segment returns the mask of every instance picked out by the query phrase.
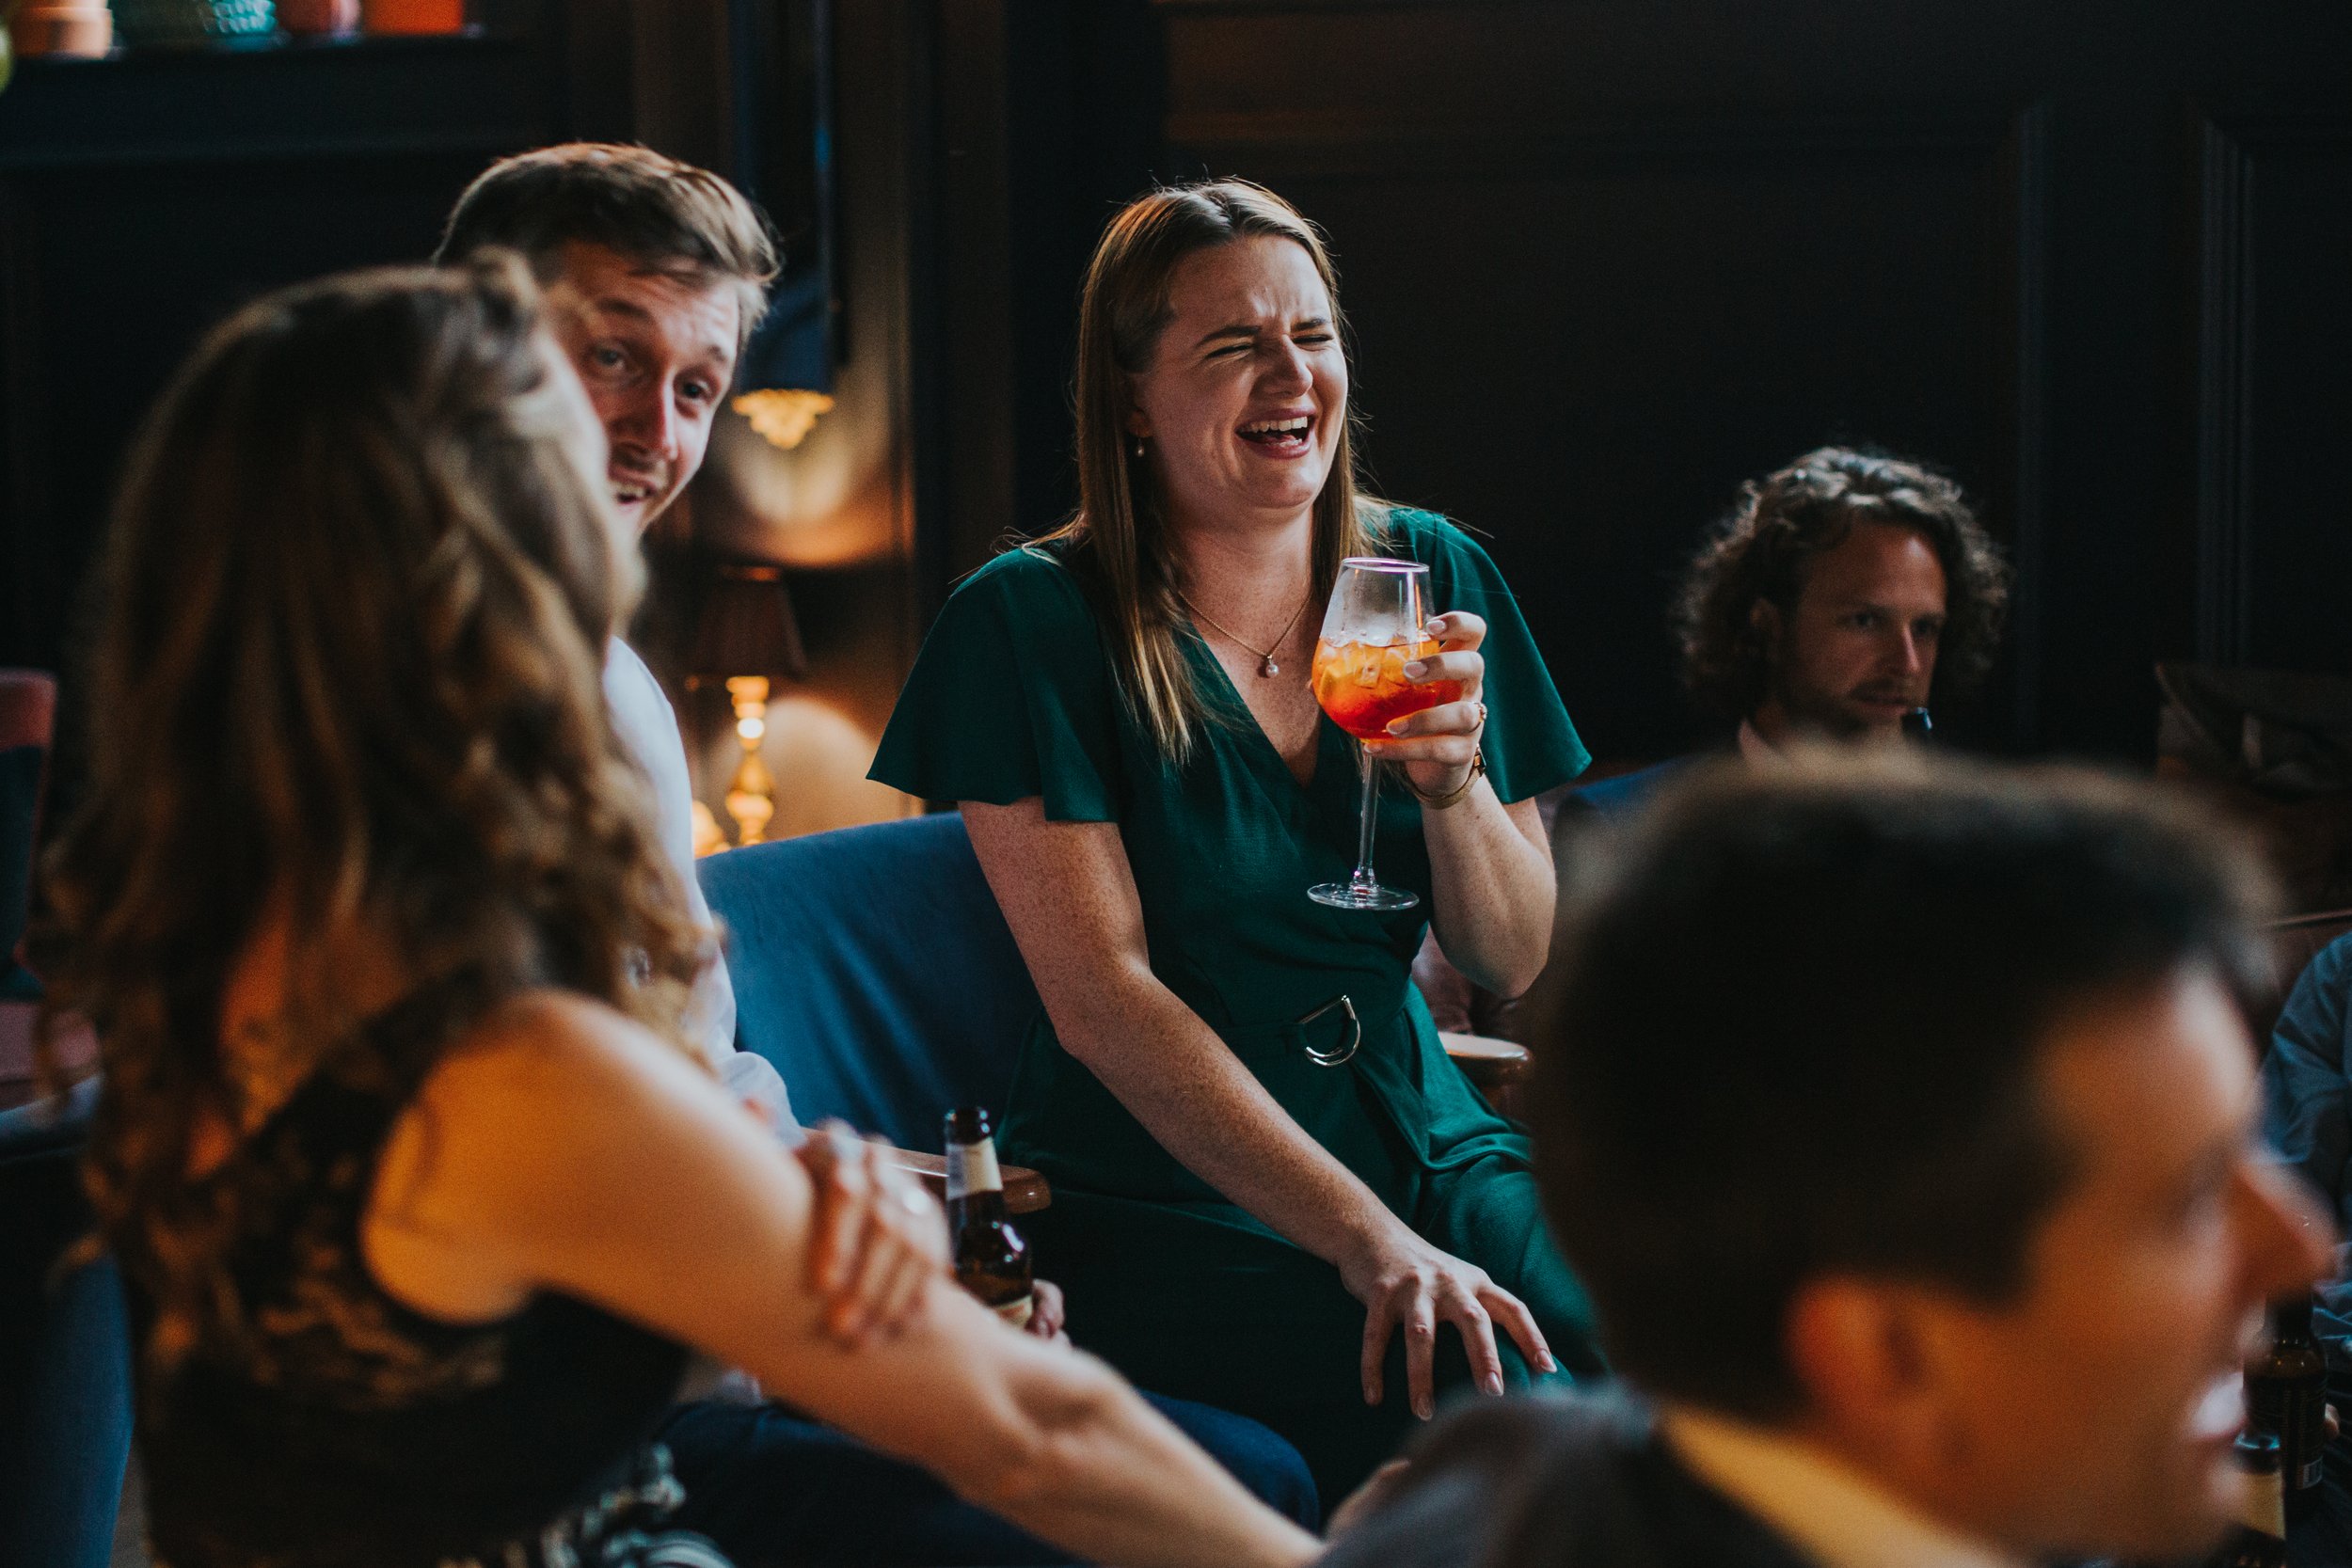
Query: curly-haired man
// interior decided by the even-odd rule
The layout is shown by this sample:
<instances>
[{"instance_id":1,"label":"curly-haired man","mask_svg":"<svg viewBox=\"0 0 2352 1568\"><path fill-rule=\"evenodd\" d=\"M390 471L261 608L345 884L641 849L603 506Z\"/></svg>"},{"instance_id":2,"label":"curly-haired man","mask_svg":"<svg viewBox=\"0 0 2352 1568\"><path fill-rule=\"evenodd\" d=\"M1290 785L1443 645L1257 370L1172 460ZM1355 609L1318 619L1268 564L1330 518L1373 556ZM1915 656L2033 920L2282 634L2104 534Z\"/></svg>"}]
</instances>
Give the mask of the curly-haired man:
<instances>
[{"instance_id":1,"label":"curly-haired man","mask_svg":"<svg viewBox=\"0 0 2352 1568\"><path fill-rule=\"evenodd\" d=\"M1676 602L1675 618L1686 685L1705 708L1738 724L1739 749L1753 760L1803 736L1857 742L1899 737L1907 719L1974 688L1993 662L2009 592L2008 567L1953 481L1913 462L1840 447L1824 447L1742 488L1738 503L1696 552ZM1580 790L1579 802L1604 811L1631 805L1679 764L1680 760Z\"/></svg>"}]
</instances>

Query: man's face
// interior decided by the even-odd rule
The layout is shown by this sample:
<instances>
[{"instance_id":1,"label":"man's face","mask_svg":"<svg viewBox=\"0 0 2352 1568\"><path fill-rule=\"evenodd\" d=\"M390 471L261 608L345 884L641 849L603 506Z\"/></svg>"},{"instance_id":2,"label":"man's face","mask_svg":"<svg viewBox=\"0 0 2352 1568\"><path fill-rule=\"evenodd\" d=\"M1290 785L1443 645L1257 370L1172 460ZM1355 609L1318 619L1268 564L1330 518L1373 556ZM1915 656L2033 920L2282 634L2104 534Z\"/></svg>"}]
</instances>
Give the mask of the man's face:
<instances>
[{"instance_id":1,"label":"man's face","mask_svg":"<svg viewBox=\"0 0 2352 1568\"><path fill-rule=\"evenodd\" d=\"M601 245L574 242L564 246L560 274L545 289L555 335L578 372L606 433L612 498L622 521L639 533L670 504L697 471L707 448L713 419L732 381L739 340L740 302L731 280L655 270Z\"/></svg>"},{"instance_id":2,"label":"man's face","mask_svg":"<svg viewBox=\"0 0 2352 1568\"><path fill-rule=\"evenodd\" d=\"M1843 541L1812 560L1793 611L1785 616L1770 604L1756 607L1757 626L1765 633L1770 676L1766 701L1751 720L1766 739L1777 744L1808 733L1842 740L1898 736L1904 716L1928 702L1947 611L1947 578L1934 548L1923 534L1900 525L1857 523Z\"/></svg>"},{"instance_id":3,"label":"man's face","mask_svg":"<svg viewBox=\"0 0 2352 1568\"><path fill-rule=\"evenodd\" d=\"M2044 1057L2042 1103L2077 1164L2071 1184L2031 1243L2025 1294L1998 1310L1954 1304L1935 1310L1949 1506L1985 1535L2030 1555L2169 1559L2211 1542L2235 1509L2238 1482L2230 1449L2240 1414L2234 1380L2267 1300L2309 1288L2330 1265L2328 1222L2260 1148L2253 1053L2239 1015L2219 985L2201 972L2077 1009L2055 1030Z\"/></svg>"}]
</instances>

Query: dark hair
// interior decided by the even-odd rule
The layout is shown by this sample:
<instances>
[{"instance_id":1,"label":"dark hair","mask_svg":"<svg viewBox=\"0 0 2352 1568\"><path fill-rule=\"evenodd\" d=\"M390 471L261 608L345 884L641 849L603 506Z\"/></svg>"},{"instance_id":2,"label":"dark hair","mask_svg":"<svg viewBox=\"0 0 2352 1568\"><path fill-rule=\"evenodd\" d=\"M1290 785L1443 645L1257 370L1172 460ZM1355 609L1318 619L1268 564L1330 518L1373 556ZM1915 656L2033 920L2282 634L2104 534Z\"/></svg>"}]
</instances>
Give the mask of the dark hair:
<instances>
[{"instance_id":1,"label":"dark hair","mask_svg":"<svg viewBox=\"0 0 2352 1568\"><path fill-rule=\"evenodd\" d=\"M1952 481L1915 462L1838 447L1823 447L1768 476L1743 484L1737 506L1711 532L1693 558L1677 595L1675 617L1686 685L1702 705L1724 718L1746 718L1767 694L1768 672L1764 639L1752 621L1759 601L1792 613L1813 558L1843 543L1857 523L1870 522L1915 530L1934 547L1947 580L1947 619L1931 690L1934 703L1966 695L1981 681L1996 651L2009 593L2009 568Z\"/></svg>"},{"instance_id":2,"label":"dark hair","mask_svg":"<svg viewBox=\"0 0 2352 1568\"><path fill-rule=\"evenodd\" d=\"M598 245L653 269L694 279L725 279L739 285L739 354L766 309L768 286L779 269L777 245L767 221L744 196L719 175L640 146L571 142L502 158L475 179L457 199L434 259L439 263L459 261L488 246L521 252L543 285L556 277L564 245L576 242Z\"/></svg>"},{"instance_id":3,"label":"dark hair","mask_svg":"<svg viewBox=\"0 0 2352 1568\"><path fill-rule=\"evenodd\" d=\"M294 993L277 1047L290 1072L322 1061L378 1083L413 1082L447 1039L381 1041L353 1025L330 959L350 942L383 942L418 987L461 978L495 997L549 982L598 998L672 1037L707 949L650 828L642 775L610 725L599 677L605 642L634 596L636 554L618 534L582 437L589 419L540 321L537 292L513 256L495 252L460 267L393 269L327 278L262 297L211 333L164 393L133 450L100 574L102 611L89 678L91 784L50 860L52 982L43 1022L72 1008L96 1027L104 1077L87 1172L101 1227L157 1312L151 1351L167 1363L207 1331L234 1328L235 1297L215 1265L245 1216L231 1188L188 1182L189 1147L206 1109L239 1117L268 1101L220 1039L223 986L240 953L281 902Z\"/></svg>"},{"instance_id":4,"label":"dark hair","mask_svg":"<svg viewBox=\"0 0 2352 1568\"><path fill-rule=\"evenodd\" d=\"M1830 1272L1916 1280L1997 1305L2022 1289L2029 1237L2071 1178L2071 1153L2043 1117L2037 1093L2042 1042L2061 1011L2105 993L2151 986L2202 964L2247 990L2266 972L2255 930L2268 890L2247 848L2180 801L2090 774L1808 754L1784 772L1722 765L1672 790L1567 909L1534 1020L1532 1107L1539 1182L1564 1251L1592 1292L1613 1365L1647 1390L1767 1421L1788 1417L1803 1398L1785 1354L1786 1310L1802 1283Z\"/></svg>"}]
</instances>

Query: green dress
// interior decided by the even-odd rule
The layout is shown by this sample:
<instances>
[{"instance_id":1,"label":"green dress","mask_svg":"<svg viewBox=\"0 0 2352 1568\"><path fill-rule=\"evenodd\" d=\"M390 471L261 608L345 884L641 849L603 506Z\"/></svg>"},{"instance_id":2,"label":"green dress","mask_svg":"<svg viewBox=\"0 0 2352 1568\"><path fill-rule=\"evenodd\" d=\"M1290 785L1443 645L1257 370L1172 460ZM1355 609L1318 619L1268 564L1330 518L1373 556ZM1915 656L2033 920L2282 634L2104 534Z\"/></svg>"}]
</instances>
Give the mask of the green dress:
<instances>
[{"instance_id":1,"label":"green dress","mask_svg":"<svg viewBox=\"0 0 2352 1568\"><path fill-rule=\"evenodd\" d=\"M1334 910L1306 897L1310 884L1344 879L1355 861L1359 786L1352 739L1325 717L1311 783L1301 786L1197 635L1184 640L1196 678L1217 714L1186 768L1171 769L1120 697L1098 622L1077 580L1048 546L1003 553L959 586L931 629L884 736L870 776L924 798L1007 804L1040 796L1049 820L1117 822L1139 895L1153 974L1216 1032L1291 1116L1428 1241L1480 1266L1526 1302L1568 1372L1598 1371L1588 1301L1545 1229L1523 1132L1494 1112L1448 1058L1408 970L1427 925L1433 879L1417 803L1393 781L1382 793L1375 857L1380 880L1422 895L1416 908L1389 914ZM1295 1443L1332 1504L1392 1450L1409 1429L1401 1330L1391 1338L1382 1407L1363 1404L1359 1366L1364 1313L1336 1272L1228 1201L1163 1149L1089 1070L1063 1050L1042 1010L1031 1027L1005 1111L1003 1155L1048 1176L1053 1204L1026 1221L1041 1274L1065 1289L1073 1337L1145 1387L1252 1415ZM1520 800L1572 779L1588 762L1508 589L1481 547L1438 516L1401 510L1391 515L1388 552L1430 564L1432 611L1466 609L1486 617L1486 776L1503 801ZM1439 1329L1439 1394L1471 1383L1458 1334ZM1526 1386L1532 1372L1499 1328L1507 1383Z\"/></svg>"}]
</instances>

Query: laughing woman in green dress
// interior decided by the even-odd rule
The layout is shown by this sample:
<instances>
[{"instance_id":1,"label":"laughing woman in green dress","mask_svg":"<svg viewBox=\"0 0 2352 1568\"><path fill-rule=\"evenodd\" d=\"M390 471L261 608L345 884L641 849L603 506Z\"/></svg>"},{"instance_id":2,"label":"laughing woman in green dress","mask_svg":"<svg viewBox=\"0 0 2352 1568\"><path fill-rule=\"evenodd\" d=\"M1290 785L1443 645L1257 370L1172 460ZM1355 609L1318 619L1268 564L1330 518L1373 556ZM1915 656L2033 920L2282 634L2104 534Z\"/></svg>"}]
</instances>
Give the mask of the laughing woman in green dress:
<instances>
[{"instance_id":1,"label":"laughing woman in green dress","mask_svg":"<svg viewBox=\"0 0 2352 1568\"><path fill-rule=\"evenodd\" d=\"M1587 760L1505 585L1483 550L1445 520L1360 498L1352 474L1346 361L1331 268L1314 230L1276 196L1243 182L1155 191L1114 221L1093 260L1082 306L1077 386L1081 511L1054 534L1000 556L956 590L929 638L883 738L873 776L914 794L961 802L973 843L1043 998L1006 1108L1005 1154L1049 1176L1055 1203L1026 1224L1067 1296L1074 1336L1144 1386L1251 1414L1298 1445L1330 1502L1361 1480L1451 1389L1503 1389L1598 1370L1586 1298L1545 1231L1523 1134L1488 1107L1448 1058L1407 971L1428 923L1460 969L1503 994L1526 989L1545 960L1555 887L1534 796L1577 775ZM1421 895L1405 912L1342 911L1309 900L1310 884L1344 879L1356 858L1359 799L1351 740L1320 712L1307 680L1321 618L1343 557L1390 555L1427 562L1439 649L1417 678L1463 682L1461 698L1396 721L1376 832L1379 878Z\"/></svg>"}]
</instances>

